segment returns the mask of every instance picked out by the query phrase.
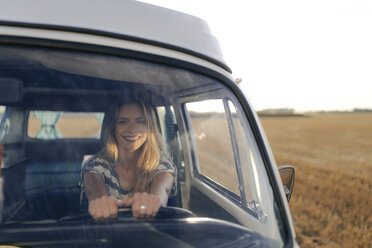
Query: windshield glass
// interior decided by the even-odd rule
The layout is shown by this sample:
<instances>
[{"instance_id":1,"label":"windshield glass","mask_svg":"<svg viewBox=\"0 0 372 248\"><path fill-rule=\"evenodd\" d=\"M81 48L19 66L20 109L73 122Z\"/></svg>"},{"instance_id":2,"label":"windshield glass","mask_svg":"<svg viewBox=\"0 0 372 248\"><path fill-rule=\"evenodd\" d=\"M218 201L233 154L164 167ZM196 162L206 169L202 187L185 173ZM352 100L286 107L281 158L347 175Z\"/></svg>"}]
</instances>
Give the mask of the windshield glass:
<instances>
[{"instance_id":1,"label":"windshield glass","mask_svg":"<svg viewBox=\"0 0 372 248\"><path fill-rule=\"evenodd\" d=\"M183 236L182 241L192 246L194 241L189 240L186 224L197 223L190 231L211 235L217 243L222 233L237 242L249 233L254 240L276 247L283 246L284 233L275 198L253 133L243 109L234 94L221 82L201 74L176 67L130 58L63 50L1 46L0 51L0 83L5 86L15 80L21 85L19 92L21 101L2 103L0 107L0 142L4 147L4 153L1 157L2 183L1 206L3 231L11 224L31 223L35 225L55 223L55 232L61 232L57 223L74 223L94 217L88 210L92 200L89 194L89 177L93 172L111 183L106 185L107 194L124 201L138 192L152 192L152 186L161 172L170 175L169 191L167 191L167 205L173 208L159 210L159 219L147 219L154 225L165 225L161 218L182 219L177 222L166 222L168 226L157 229L181 242L180 232ZM160 150L153 176L127 180L127 175L118 168L121 156L134 149L142 154L150 142L154 142ZM114 235L115 223L142 229L144 223L132 217L121 222L120 215L118 221L106 227ZM109 157L109 144L119 147L117 156ZM107 162L105 169L97 169L99 159ZM113 127L109 122L113 112L115 117ZM141 155L137 155L136 166L141 163ZM234 235L225 231L230 229L236 231ZM114 112L118 99L122 102ZM15 234L13 242L20 237ZM127 135L135 129L135 134ZM183 231L173 233L178 228Z\"/></svg>"}]
</instances>

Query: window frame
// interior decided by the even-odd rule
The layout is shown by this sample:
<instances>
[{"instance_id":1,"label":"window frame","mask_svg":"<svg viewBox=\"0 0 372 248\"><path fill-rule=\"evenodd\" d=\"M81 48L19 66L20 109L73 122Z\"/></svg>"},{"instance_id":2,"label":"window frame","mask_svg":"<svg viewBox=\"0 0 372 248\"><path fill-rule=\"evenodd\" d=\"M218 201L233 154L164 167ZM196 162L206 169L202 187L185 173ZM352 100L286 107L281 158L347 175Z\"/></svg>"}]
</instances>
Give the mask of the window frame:
<instances>
[{"instance_id":1,"label":"window frame","mask_svg":"<svg viewBox=\"0 0 372 248\"><path fill-rule=\"evenodd\" d=\"M236 204L243 208L253 215L255 215L251 209L247 207L246 195L244 190L244 184L241 172L240 160L238 148L238 142L236 138L236 131L233 123L233 119L230 107L227 101L231 101L235 105L237 105L229 93L226 97L227 90L220 87L217 89L210 89L200 93L191 94L180 100L181 106L181 112L185 121L185 125L187 136L192 148L191 152L192 172L192 176L200 180L204 183L216 190L223 195L227 197ZM191 117L187 109L186 104L205 100L213 100L211 99L221 100L224 106L227 124L229 129L229 135L234 157L235 168L239 182L239 188L240 195L238 195L212 179L200 173L200 166L198 154L196 149L196 142L194 137L194 133L192 125ZM239 167L237 164L237 158L239 161Z\"/></svg>"}]
</instances>

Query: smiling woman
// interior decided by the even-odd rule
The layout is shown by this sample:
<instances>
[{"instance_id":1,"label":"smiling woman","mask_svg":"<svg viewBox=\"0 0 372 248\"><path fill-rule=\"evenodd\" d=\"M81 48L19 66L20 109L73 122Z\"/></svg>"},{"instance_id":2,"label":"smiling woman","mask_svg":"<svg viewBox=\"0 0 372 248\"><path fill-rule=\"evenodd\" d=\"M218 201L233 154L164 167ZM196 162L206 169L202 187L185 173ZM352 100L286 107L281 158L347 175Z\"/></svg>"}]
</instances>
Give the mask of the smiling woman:
<instances>
[{"instance_id":1,"label":"smiling woman","mask_svg":"<svg viewBox=\"0 0 372 248\"><path fill-rule=\"evenodd\" d=\"M153 108L134 96L134 92L130 92L117 98L108 110L103 121L102 140L104 147L98 154L84 163L82 171L82 176L84 180L84 189L89 202L89 213L96 219L117 217L118 206L132 206L133 217L154 217L161 206L166 206L172 189L174 195L176 187L176 168L167 157L167 153L157 126Z\"/></svg>"}]
</instances>

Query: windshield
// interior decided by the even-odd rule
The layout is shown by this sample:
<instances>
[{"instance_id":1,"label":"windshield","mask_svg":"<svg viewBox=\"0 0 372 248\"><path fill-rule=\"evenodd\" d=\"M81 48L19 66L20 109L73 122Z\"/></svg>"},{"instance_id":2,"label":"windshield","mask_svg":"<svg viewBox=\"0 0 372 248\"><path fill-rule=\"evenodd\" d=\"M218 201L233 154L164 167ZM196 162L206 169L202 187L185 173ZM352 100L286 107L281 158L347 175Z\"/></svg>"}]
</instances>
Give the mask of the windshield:
<instances>
[{"instance_id":1,"label":"windshield","mask_svg":"<svg viewBox=\"0 0 372 248\"><path fill-rule=\"evenodd\" d=\"M183 244L196 245L187 236L185 226L191 223L199 223L198 230L206 235L207 229L215 227L215 234L207 232L217 241L222 232L237 242L244 236L247 243L248 232L255 239L279 248L283 243L284 232L271 186L253 133L243 109L234 94L220 82L204 75L176 67L128 58L63 50L1 46L0 51L0 82L3 88L15 80L20 85L19 100L4 102L0 105L0 142L5 148L2 158L2 227L6 232L10 224L54 225L50 232L62 232L58 223L79 223L81 219L90 218L88 212L89 198L85 196L82 168L84 163L102 153L106 146L105 118L109 118L109 110L116 98L134 98L144 102L146 106L142 110L132 106L138 115L132 125L148 125L147 105L153 113L155 126L165 147L160 162L165 160L176 167L168 172L173 175L173 185L168 197L168 206L174 208L166 218L179 220L167 223L167 227L161 232L180 240L179 233L172 231L178 229L185 235L182 239ZM110 226L100 228L112 231L112 240L121 236L112 229L118 224L142 229L144 223L132 217L123 222L120 218ZM129 184L118 175L118 186L135 192L137 186ZM115 136L115 142L133 143L137 137ZM161 218L147 220L154 226L164 224ZM29 239L14 235L14 241L27 243ZM232 236L226 230L240 230L241 236ZM132 117L122 116L119 108L116 113L130 123ZM140 147L150 142L147 135ZM121 130L126 130L126 126L120 126ZM150 230L143 229L149 236ZM3 240L9 236L0 236ZM163 227L156 226L158 231ZM117 125L127 125L121 122Z\"/></svg>"}]
</instances>

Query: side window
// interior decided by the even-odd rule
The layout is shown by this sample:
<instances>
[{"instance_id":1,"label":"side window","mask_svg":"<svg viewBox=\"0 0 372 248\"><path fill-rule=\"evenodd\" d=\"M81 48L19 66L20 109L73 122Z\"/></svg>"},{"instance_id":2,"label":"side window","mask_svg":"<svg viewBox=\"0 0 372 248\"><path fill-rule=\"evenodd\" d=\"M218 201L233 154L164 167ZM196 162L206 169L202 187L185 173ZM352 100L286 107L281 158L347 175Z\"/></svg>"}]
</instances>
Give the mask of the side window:
<instances>
[{"instance_id":1,"label":"side window","mask_svg":"<svg viewBox=\"0 0 372 248\"><path fill-rule=\"evenodd\" d=\"M30 111L28 120L27 133L30 138L51 140L65 138L99 138L103 119L104 113L81 113L73 112L51 111Z\"/></svg>"},{"instance_id":2,"label":"side window","mask_svg":"<svg viewBox=\"0 0 372 248\"><path fill-rule=\"evenodd\" d=\"M239 184L233 148L230 134L229 123L223 100L221 99L214 99L210 100L187 103L185 105L187 111L188 111L191 122L193 135L197 150L196 150L199 167L199 173L204 176L217 183L239 196L240 195Z\"/></svg>"},{"instance_id":3,"label":"side window","mask_svg":"<svg viewBox=\"0 0 372 248\"><path fill-rule=\"evenodd\" d=\"M267 198L267 197L272 195L270 188L262 185L269 185L268 179L264 175L266 174L260 154L254 141L254 136L251 129L248 125L241 108L239 108L230 100L228 100L229 111L231 111L232 121L236 138L236 148L238 156L236 160L240 169L242 182L242 193L243 203L253 210L260 221L265 223L268 211L267 207L272 200Z\"/></svg>"},{"instance_id":4,"label":"side window","mask_svg":"<svg viewBox=\"0 0 372 248\"><path fill-rule=\"evenodd\" d=\"M257 191L256 184L257 178L254 176L258 174L255 171L255 160L250 147L254 146L250 144L248 139L247 141L247 132L248 128L244 128L243 124L240 119L242 113L238 113L238 110L233 103L229 99L228 103L232 116L234 129L236 133L236 138L237 146L239 157L238 159L240 164L242 175L244 183L244 197L247 204L258 201Z\"/></svg>"},{"instance_id":5,"label":"side window","mask_svg":"<svg viewBox=\"0 0 372 248\"><path fill-rule=\"evenodd\" d=\"M270 187L265 187L270 184L265 176L266 172L252 132L246 119L242 109L237 107L228 97L223 99L214 99L195 102L189 102L185 104L191 124L190 130L196 147L195 151L198 167L197 169L199 174L224 187L224 188L238 196L242 203L252 210L254 214L261 222L265 222L268 210L266 206L271 202L270 196L272 195ZM265 201L264 196L269 197Z\"/></svg>"}]
</instances>

